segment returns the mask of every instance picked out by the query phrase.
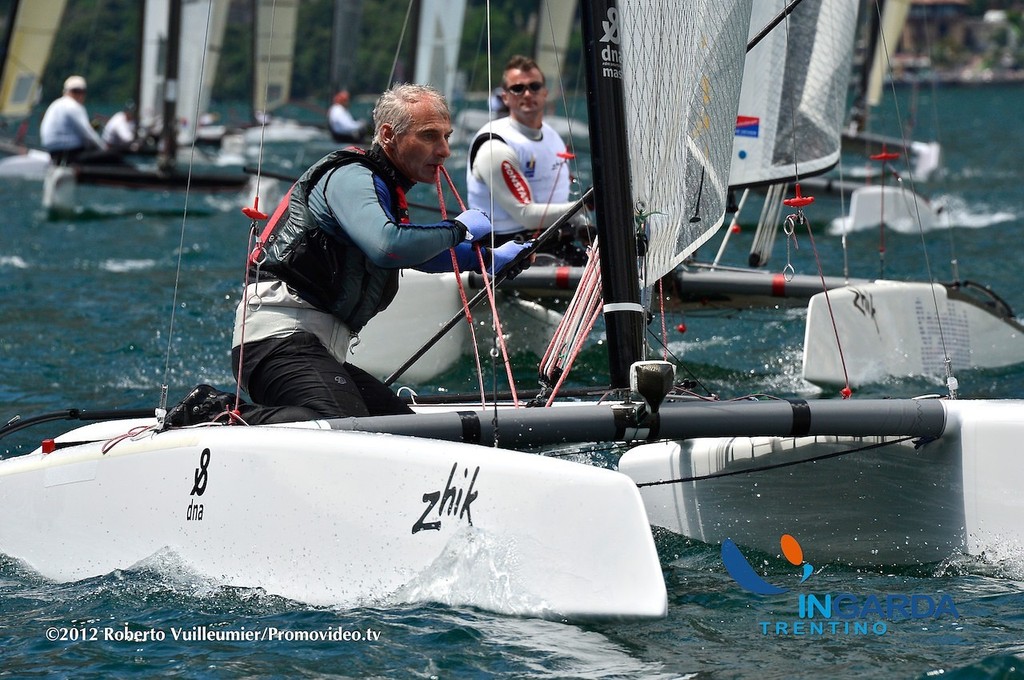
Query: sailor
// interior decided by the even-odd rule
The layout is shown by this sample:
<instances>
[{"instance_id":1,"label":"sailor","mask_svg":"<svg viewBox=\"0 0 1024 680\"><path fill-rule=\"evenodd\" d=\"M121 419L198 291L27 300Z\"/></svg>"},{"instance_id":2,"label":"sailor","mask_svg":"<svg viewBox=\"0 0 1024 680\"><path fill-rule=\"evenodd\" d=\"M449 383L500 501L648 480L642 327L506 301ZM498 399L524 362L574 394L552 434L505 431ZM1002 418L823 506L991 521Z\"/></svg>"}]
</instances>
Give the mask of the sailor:
<instances>
[{"instance_id":1,"label":"sailor","mask_svg":"<svg viewBox=\"0 0 1024 680\"><path fill-rule=\"evenodd\" d=\"M543 119L548 92L544 75L534 60L521 55L515 55L506 63L502 80L501 98L509 116L488 122L476 133L470 146L467 168L468 203L471 207L491 214L496 243L533 238L563 215L573 204L568 201L571 181L564 139ZM587 225L583 212L575 215L559 238L541 248L574 265L586 264L586 253L574 243L577 231Z\"/></svg>"},{"instance_id":2,"label":"sailor","mask_svg":"<svg viewBox=\"0 0 1024 680\"><path fill-rule=\"evenodd\" d=\"M40 126L41 145L50 154L52 164L61 165L74 162L79 163L109 163L120 162L119 154L110 152L108 146L92 127L84 104L87 87L86 81L82 76L72 75L65 80L63 87L63 95L51 103L44 113Z\"/></svg>"},{"instance_id":3,"label":"sailor","mask_svg":"<svg viewBox=\"0 0 1024 680\"><path fill-rule=\"evenodd\" d=\"M350 95L348 91L344 89L335 94L332 104L328 111L328 126L333 139L338 142L349 142L358 143L363 141L365 133L366 122L355 119L349 111Z\"/></svg>"},{"instance_id":4,"label":"sailor","mask_svg":"<svg viewBox=\"0 0 1024 680\"><path fill-rule=\"evenodd\" d=\"M451 117L447 102L436 89L404 83L382 93L373 112L375 134L369 151L350 148L336 151L319 160L300 177L266 227L262 247L254 257L253 276L259 278L247 288L237 309L233 342L233 363L242 388L261 406L300 406L322 418L410 413L409 407L378 379L347 361L349 342L369 320L389 305L397 292L401 268L432 272L452 271L450 248L454 248L460 269L480 271L472 243L491 238L491 222L481 211L469 209L454 218L431 223L411 223L405 193L417 182L433 183L450 152ZM504 269L528 244L510 243L483 253L493 272ZM252 424L259 415L250 413L245 419Z\"/></svg>"},{"instance_id":5,"label":"sailor","mask_svg":"<svg viewBox=\"0 0 1024 680\"><path fill-rule=\"evenodd\" d=\"M122 110L111 116L105 124L101 137L110 148L125 150L135 150L138 145L136 137L135 103L130 101L125 104Z\"/></svg>"}]
</instances>

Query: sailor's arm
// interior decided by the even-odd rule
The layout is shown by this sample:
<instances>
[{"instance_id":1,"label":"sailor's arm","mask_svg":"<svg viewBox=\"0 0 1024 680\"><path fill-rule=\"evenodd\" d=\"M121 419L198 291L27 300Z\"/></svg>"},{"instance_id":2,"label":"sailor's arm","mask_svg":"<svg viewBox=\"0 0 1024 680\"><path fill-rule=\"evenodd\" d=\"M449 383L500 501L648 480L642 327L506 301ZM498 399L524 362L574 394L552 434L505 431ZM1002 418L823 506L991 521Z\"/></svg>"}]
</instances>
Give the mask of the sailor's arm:
<instances>
[{"instance_id":1,"label":"sailor's arm","mask_svg":"<svg viewBox=\"0 0 1024 680\"><path fill-rule=\"evenodd\" d=\"M487 185L495 203L501 207L518 223L528 230L543 229L549 226L573 206L573 202L559 203L544 203L544 197L534 197L528 182L521 169L518 157L512 148L501 140L491 139L481 145L474 159L472 171L474 176ZM584 222L583 213L577 213L571 223L575 226L581 226ZM474 206L486 212L490 206Z\"/></svg>"}]
</instances>

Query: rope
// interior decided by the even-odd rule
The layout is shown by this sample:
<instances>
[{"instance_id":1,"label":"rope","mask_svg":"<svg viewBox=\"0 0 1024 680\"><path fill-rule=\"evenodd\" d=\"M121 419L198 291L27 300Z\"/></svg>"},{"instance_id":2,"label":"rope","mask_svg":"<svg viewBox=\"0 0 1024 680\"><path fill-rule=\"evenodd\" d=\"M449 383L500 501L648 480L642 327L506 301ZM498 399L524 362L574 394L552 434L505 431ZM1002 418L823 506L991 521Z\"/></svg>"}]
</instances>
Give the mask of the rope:
<instances>
[{"instance_id":1,"label":"rope","mask_svg":"<svg viewBox=\"0 0 1024 680\"><path fill-rule=\"evenodd\" d=\"M894 444L898 444L915 439L911 436L908 436L842 451L839 451L794 461L790 461L741 470L726 471L715 473L648 482L636 483L638 488L703 481L744 474L753 474L808 463L812 463L820 461L882 448Z\"/></svg>"},{"instance_id":2,"label":"rope","mask_svg":"<svg viewBox=\"0 0 1024 680\"><path fill-rule=\"evenodd\" d=\"M241 403L242 368L244 364L246 323L250 306L259 304L259 297L247 298L250 281L250 270L255 269L255 275L252 279L252 284L259 284L260 268L263 261L263 244L258 223L267 220L269 216L259 210L260 191L266 130L269 114L264 110L261 125L256 167L254 172L255 182L253 207L242 208L242 213L251 219L245 259L242 292L239 305L242 305L238 367L235 378L234 408L227 413L231 423L247 424L240 416L239 411ZM269 99L271 59L272 49L267 49L268 56L266 66L265 89L263 97L264 108ZM273 217L274 222L282 218L290 195L290 190L275 209ZM271 26L276 22L276 0L271 5ZM274 31L270 31L269 46L273 47Z\"/></svg>"},{"instance_id":3,"label":"rope","mask_svg":"<svg viewBox=\"0 0 1024 680\"><path fill-rule=\"evenodd\" d=\"M590 249L588 262L584 269L579 286L570 302L562 320L556 330L540 364L540 378L542 383L553 387L544 406L550 406L567 377L574 362L581 350L584 342L600 316L602 307L602 287L599 266L598 250L599 246L595 243Z\"/></svg>"},{"instance_id":4,"label":"rope","mask_svg":"<svg viewBox=\"0 0 1024 680\"><path fill-rule=\"evenodd\" d=\"M185 231L188 214L193 165L194 165L197 137L193 134L190 150L179 239L174 281L165 355L164 377L162 382L158 406L156 412L158 421L162 423L167 411L167 399L176 312L184 254L184 245ZM205 71L207 48L209 43L212 20L213 3L209 4L204 39L203 55L200 64L199 83L203 82L203 75ZM193 120L198 120L199 111L196 111ZM173 125L173 121L165 121L164 125ZM199 104L198 99L196 105L197 110Z\"/></svg>"},{"instance_id":5,"label":"rope","mask_svg":"<svg viewBox=\"0 0 1024 680\"><path fill-rule=\"evenodd\" d=\"M958 386L958 382L952 371L952 360L947 347L943 322L940 313L935 287L935 282L925 242L919 202L914 200L918 229L921 240L928 281L931 285L933 308L940 341L942 348L946 373L946 385L949 391L949 397L955 399ZM895 88L895 81L890 84L897 120L903 120ZM905 130L901 124L900 138L903 149L904 157L909 158L909 149ZM907 174L910 181L910 191L916 200L916 191L912 164L908 164ZM884 33L880 32L887 67L891 71L888 46L886 45ZM882 12L876 1L876 12Z\"/></svg>"},{"instance_id":6,"label":"rope","mask_svg":"<svg viewBox=\"0 0 1024 680\"><path fill-rule=\"evenodd\" d=\"M478 346L473 319L467 296L462 282L455 249L451 247L450 253L455 281L468 325L470 334L479 385L482 406L486 406L485 389L483 382L483 375L482 366L480 362ZM461 209L465 210L464 204L457 192L445 168L440 166L436 181L439 206L442 219L448 219L441 181L442 173L449 183ZM482 260L480 253L479 246L474 246L476 251Z\"/></svg>"}]
</instances>

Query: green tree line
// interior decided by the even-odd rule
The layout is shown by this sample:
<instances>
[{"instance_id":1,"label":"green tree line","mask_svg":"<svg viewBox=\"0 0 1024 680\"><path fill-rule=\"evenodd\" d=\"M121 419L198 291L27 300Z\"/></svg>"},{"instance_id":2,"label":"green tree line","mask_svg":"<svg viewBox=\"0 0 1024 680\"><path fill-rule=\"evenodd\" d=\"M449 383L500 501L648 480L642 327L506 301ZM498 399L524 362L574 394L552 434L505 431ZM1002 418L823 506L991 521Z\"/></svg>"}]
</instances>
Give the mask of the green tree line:
<instances>
[{"instance_id":1,"label":"green tree line","mask_svg":"<svg viewBox=\"0 0 1024 680\"><path fill-rule=\"evenodd\" d=\"M75 72L86 77L90 85L90 102L115 105L134 98L139 47L141 0L68 0L64 20L43 79L43 106L59 94L64 77ZM399 64L399 73L409 74L415 27L406 24L411 0L363 0L357 44L342 47L354 56L355 64L345 83L354 95L378 93L387 87L395 62ZM333 93L330 72L334 0L304 0L300 1L292 86L292 100L322 108L326 107ZM231 12L220 59L213 100L219 102L248 101L252 69L251 0L232 0ZM520 0L490 0L491 82L498 83L503 61L513 53L532 53L539 3ZM487 91L487 71L486 0L468 0L458 62L468 91ZM573 73L580 60L578 48L566 70Z\"/></svg>"}]
</instances>

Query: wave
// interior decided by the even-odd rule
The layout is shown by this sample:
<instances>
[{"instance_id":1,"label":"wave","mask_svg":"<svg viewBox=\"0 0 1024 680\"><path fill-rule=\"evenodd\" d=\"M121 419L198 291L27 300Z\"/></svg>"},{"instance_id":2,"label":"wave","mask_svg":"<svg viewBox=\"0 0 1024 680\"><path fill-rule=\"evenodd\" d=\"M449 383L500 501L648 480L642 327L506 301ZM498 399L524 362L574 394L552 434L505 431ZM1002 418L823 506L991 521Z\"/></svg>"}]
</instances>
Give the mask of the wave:
<instances>
[{"instance_id":1,"label":"wave","mask_svg":"<svg viewBox=\"0 0 1024 680\"><path fill-rule=\"evenodd\" d=\"M19 256L14 255L12 256L0 256L0 267L11 267L17 269L27 269L29 266L25 260Z\"/></svg>"}]
</instances>

